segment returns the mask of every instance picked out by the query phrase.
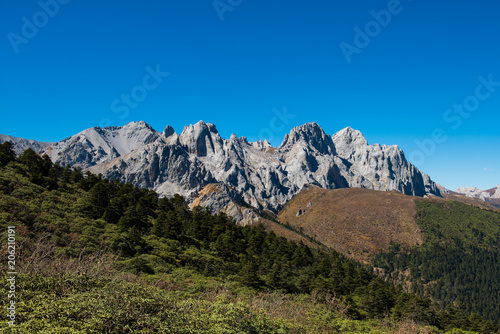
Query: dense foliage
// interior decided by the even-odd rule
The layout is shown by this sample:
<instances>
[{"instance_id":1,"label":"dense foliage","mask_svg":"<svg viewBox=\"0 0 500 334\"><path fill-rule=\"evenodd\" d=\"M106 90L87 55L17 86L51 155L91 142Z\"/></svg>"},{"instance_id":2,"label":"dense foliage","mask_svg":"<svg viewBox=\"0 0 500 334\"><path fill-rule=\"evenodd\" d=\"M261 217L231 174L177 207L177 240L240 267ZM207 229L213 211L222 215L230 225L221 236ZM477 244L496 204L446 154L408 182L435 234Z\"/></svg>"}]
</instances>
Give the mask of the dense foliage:
<instances>
[{"instance_id":1,"label":"dense foliage","mask_svg":"<svg viewBox=\"0 0 500 334\"><path fill-rule=\"evenodd\" d=\"M326 295L291 295L278 292L266 293L239 293L237 297L226 290L215 290L198 295L156 287L140 281L130 282L122 279L94 278L66 273L58 276L22 275L18 277L21 287L18 309L19 325L10 328L0 321L0 332L5 333L21 334L32 333L57 334L63 333L74 334L105 333L122 334L129 333L216 334L267 333L271 334L336 333L437 333L436 328L422 327L411 321L403 321L393 322L389 319L375 320L353 320L339 315L335 307L335 299ZM208 290L206 282L196 283L200 289ZM454 333L465 333L460 330Z\"/></svg>"},{"instance_id":2,"label":"dense foliage","mask_svg":"<svg viewBox=\"0 0 500 334\"><path fill-rule=\"evenodd\" d=\"M23 251L21 261L26 268L33 268L41 258L41 244L53 245L52 252L46 256L61 259L76 259L98 253L119 254L116 266L119 270L143 276L171 275L181 270L187 270L194 275L255 291L309 295L321 292L335 299L337 313L352 319L374 319L388 316L396 320L408 319L417 323L432 325L442 329L460 328L488 332L495 328L477 316L469 317L457 309L444 310L427 299L421 299L377 278L362 266L346 259L341 254L310 249L302 243L291 242L272 233L267 233L262 226L239 227L223 213L213 214L199 207L190 210L183 197L161 198L152 191L113 181L88 173L54 164L46 156L42 158L29 149L16 159L7 143L0 146L0 226L4 231L8 225L16 225ZM161 306L152 301L160 299L163 292L126 284L109 287L103 278L87 281L86 274L76 273L74 288L55 296L47 291L61 276L54 278L42 278L36 271L23 279L27 291L45 291L49 294L31 295L26 292L24 303L26 315L21 321L43 327L44 318L49 318L53 326L81 328L83 333L91 325L95 332L116 333L116 327L104 327L102 319L117 316L119 324L126 324L137 333L150 327L162 331L165 322L185 325L190 318L175 318L176 309L183 306L168 299ZM280 332L283 326L260 314L248 323L239 321L240 332ZM226 321L237 321L246 311L245 306L231 303L223 314L234 314ZM193 309L200 313L200 321L205 318L208 306L198 305ZM150 320L134 323L133 319L139 319L139 314L151 314ZM97 307L85 306L85 300L102 300ZM122 295L129 303L109 303ZM200 332L194 324L185 331ZM207 317L215 317L220 310L215 310ZM33 333L38 331L35 327L29 328Z\"/></svg>"},{"instance_id":3,"label":"dense foliage","mask_svg":"<svg viewBox=\"0 0 500 334\"><path fill-rule=\"evenodd\" d=\"M500 322L500 213L478 208L458 202L447 202L417 201L418 213L418 223L426 237L423 245L407 250L394 246L390 252L377 255L374 264L383 268L389 273L402 272L410 268L410 274L409 278L412 283L413 290L421 296L429 296L445 305L453 305L468 312L474 312L496 322Z\"/></svg>"}]
</instances>

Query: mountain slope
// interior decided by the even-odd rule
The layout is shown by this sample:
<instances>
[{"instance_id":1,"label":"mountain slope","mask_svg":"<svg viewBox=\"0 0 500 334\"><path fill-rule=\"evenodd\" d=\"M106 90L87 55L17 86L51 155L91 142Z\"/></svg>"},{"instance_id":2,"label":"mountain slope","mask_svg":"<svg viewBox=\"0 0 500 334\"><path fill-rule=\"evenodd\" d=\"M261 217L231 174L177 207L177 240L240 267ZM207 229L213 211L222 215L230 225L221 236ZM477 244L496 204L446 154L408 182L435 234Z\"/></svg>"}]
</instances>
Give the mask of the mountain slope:
<instances>
[{"instance_id":1,"label":"mountain slope","mask_svg":"<svg viewBox=\"0 0 500 334\"><path fill-rule=\"evenodd\" d=\"M421 246L409 248L394 248L376 256L374 263L385 271L386 277L391 280L401 280L401 270L410 273L404 279L410 284L412 292L438 300L445 306L453 305L500 323L500 213L496 210L486 210L459 202L438 200L416 200L419 218L417 222L424 235L424 242Z\"/></svg>"},{"instance_id":2,"label":"mountain slope","mask_svg":"<svg viewBox=\"0 0 500 334\"><path fill-rule=\"evenodd\" d=\"M417 213L414 198L394 191L384 192L358 188L328 190L315 187L308 187L302 191L284 206L277 217L280 222L313 237L320 242L348 256L360 261L369 262L372 254L389 248L391 241L408 247L421 244L424 238L416 221Z\"/></svg>"}]
</instances>

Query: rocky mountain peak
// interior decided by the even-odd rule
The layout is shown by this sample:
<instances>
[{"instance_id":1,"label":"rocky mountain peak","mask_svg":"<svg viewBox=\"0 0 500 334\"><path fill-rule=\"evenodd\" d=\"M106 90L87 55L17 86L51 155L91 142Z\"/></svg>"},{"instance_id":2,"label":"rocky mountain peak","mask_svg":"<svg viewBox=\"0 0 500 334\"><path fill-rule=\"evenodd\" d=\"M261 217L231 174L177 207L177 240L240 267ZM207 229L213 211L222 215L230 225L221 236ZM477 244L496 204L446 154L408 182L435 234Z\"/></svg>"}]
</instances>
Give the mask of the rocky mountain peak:
<instances>
[{"instance_id":1,"label":"rocky mountain peak","mask_svg":"<svg viewBox=\"0 0 500 334\"><path fill-rule=\"evenodd\" d=\"M455 192L465 194L474 192L479 191L481 191L476 187L460 187L456 189Z\"/></svg>"},{"instance_id":2,"label":"rocky mountain peak","mask_svg":"<svg viewBox=\"0 0 500 334\"><path fill-rule=\"evenodd\" d=\"M152 130L153 130L152 126L147 123L146 122L141 120L142 121L134 121L129 123L124 126L124 128L146 128Z\"/></svg>"},{"instance_id":3,"label":"rocky mountain peak","mask_svg":"<svg viewBox=\"0 0 500 334\"><path fill-rule=\"evenodd\" d=\"M11 142L13 144L13 148L15 152L18 156L22 154L26 149L30 148L36 152L42 151L48 146L52 144L48 142L39 142L34 140L30 140L22 138L14 137L8 135L4 135L0 134L0 144L7 141Z\"/></svg>"},{"instance_id":4,"label":"rocky mountain peak","mask_svg":"<svg viewBox=\"0 0 500 334\"><path fill-rule=\"evenodd\" d=\"M163 132L163 136L166 138L170 138L169 137L175 134L175 132L172 126L168 125L164 128Z\"/></svg>"},{"instance_id":5,"label":"rocky mountain peak","mask_svg":"<svg viewBox=\"0 0 500 334\"><path fill-rule=\"evenodd\" d=\"M353 174L350 183L357 187L380 190L397 190L405 194L421 196L428 194L440 195L440 191L437 185L430 180L429 176L421 172L414 166L406 160L404 153L395 145L390 146L377 144L369 145L366 139L360 131L355 130L350 127L346 127L333 135L332 138L336 148L338 156L346 161L350 164L350 170Z\"/></svg>"},{"instance_id":6,"label":"rocky mountain peak","mask_svg":"<svg viewBox=\"0 0 500 334\"><path fill-rule=\"evenodd\" d=\"M485 200L491 198L500 198L500 186L499 184L496 188L492 188L487 190L483 190L479 189L476 187L461 187L455 190L456 193L460 193L463 194L468 197L475 198L479 198L483 200Z\"/></svg>"},{"instance_id":7,"label":"rocky mountain peak","mask_svg":"<svg viewBox=\"0 0 500 334\"><path fill-rule=\"evenodd\" d=\"M355 150L363 147L368 146L368 142L361 132L350 127L346 127L333 135L332 139L339 154L348 156Z\"/></svg>"},{"instance_id":8,"label":"rocky mountain peak","mask_svg":"<svg viewBox=\"0 0 500 334\"><path fill-rule=\"evenodd\" d=\"M170 125L167 125L164 129L162 134L163 134L164 141L166 145L179 145L179 136Z\"/></svg>"},{"instance_id":9,"label":"rocky mountain peak","mask_svg":"<svg viewBox=\"0 0 500 334\"><path fill-rule=\"evenodd\" d=\"M271 148L272 148L272 146L266 138L264 141L260 140L258 140L255 142L251 143L251 145L259 150L265 150Z\"/></svg>"},{"instance_id":10,"label":"rocky mountain peak","mask_svg":"<svg viewBox=\"0 0 500 334\"><path fill-rule=\"evenodd\" d=\"M500 184L497 187L485 190L478 189L477 187L461 187L455 190L456 193L462 194L468 197L473 198L477 198L482 200L490 204L500 208Z\"/></svg>"},{"instance_id":11,"label":"rocky mountain peak","mask_svg":"<svg viewBox=\"0 0 500 334\"><path fill-rule=\"evenodd\" d=\"M500 198L500 185L496 186L498 187L492 189L492 194L493 192L492 197L495 198Z\"/></svg>"},{"instance_id":12,"label":"rocky mountain peak","mask_svg":"<svg viewBox=\"0 0 500 334\"><path fill-rule=\"evenodd\" d=\"M129 123L123 126L107 127L103 128L99 127L95 127L87 129L75 135L46 147L44 151L53 161L57 161L63 165L69 164L86 168L96 164L104 163L121 156L129 153L141 147L156 141L161 135L151 127L151 126L143 121Z\"/></svg>"},{"instance_id":13,"label":"rocky mountain peak","mask_svg":"<svg viewBox=\"0 0 500 334\"><path fill-rule=\"evenodd\" d=\"M223 147L223 141L218 132L215 125L210 123L206 123L200 120L197 124L186 126L179 136L180 145L184 145L189 153L193 153L200 157L214 154L221 151Z\"/></svg>"},{"instance_id":14,"label":"rocky mountain peak","mask_svg":"<svg viewBox=\"0 0 500 334\"><path fill-rule=\"evenodd\" d=\"M285 152L289 151L297 144L314 149L321 154L335 154L335 146L330 136L324 132L324 131L316 122L312 122L293 128L289 134L286 134L282 143L279 148L280 151Z\"/></svg>"}]
</instances>

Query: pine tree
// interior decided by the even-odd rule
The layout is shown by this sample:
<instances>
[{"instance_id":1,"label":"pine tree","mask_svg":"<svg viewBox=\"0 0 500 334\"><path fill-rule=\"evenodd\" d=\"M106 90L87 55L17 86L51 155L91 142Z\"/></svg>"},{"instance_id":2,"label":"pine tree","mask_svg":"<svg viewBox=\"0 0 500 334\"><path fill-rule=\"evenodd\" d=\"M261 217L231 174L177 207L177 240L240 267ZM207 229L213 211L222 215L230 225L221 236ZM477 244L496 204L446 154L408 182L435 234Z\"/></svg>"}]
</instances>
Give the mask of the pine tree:
<instances>
[{"instance_id":1,"label":"pine tree","mask_svg":"<svg viewBox=\"0 0 500 334\"><path fill-rule=\"evenodd\" d=\"M30 181L38 185L44 186L45 184L44 175L46 167L46 162L34 151L30 148L26 149L17 160L28 168L28 172Z\"/></svg>"},{"instance_id":2,"label":"pine tree","mask_svg":"<svg viewBox=\"0 0 500 334\"><path fill-rule=\"evenodd\" d=\"M10 162L15 160L16 159L16 155L13 148L13 144L11 142L7 141L1 144L0 145L0 166L5 166Z\"/></svg>"},{"instance_id":3,"label":"pine tree","mask_svg":"<svg viewBox=\"0 0 500 334\"><path fill-rule=\"evenodd\" d=\"M248 286L255 287L261 286L262 282L258 274L258 267L254 258L247 258L244 262L243 266L238 276L239 276L240 282Z\"/></svg>"},{"instance_id":4,"label":"pine tree","mask_svg":"<svg viewBox=\"0 0 500 334\"><path fill-rule=\"evenodd\" d=\"M172 212L160 212L157 218L153 222L153 226L150 232L160 237L163 237L169 239L178 239L181 233L182 229L182 225L176 218L175 214Z\"/></svg>"}]
</instances>

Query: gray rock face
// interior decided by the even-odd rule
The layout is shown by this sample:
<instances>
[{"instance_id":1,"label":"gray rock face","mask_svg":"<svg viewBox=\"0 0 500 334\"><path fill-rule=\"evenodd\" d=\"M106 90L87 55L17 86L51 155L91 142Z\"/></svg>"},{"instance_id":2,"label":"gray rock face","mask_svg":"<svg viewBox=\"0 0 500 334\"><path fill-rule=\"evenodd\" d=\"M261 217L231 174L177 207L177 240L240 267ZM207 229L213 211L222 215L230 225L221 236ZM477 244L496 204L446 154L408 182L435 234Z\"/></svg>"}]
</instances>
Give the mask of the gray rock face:
<instances>
[{"instance_id":1,"label":"gray rock face","mask_svg":"<svg viewBox=\"0 0 500 334\"><path fill-rule=\"evenodd\" d=\"M52 160L53 162L57 161L64 166L68 164L76 167L87 168L94 165L104 163L128 153L149 143L153 142L162 135L156 131L149 125L142 121L130 123L122 127L108 127L104 128L96 127L85 130L73 136L51 145L47 147L44 151Z\"/></svg>"},{"instance_id":2,"label":"gray rock face","mask_svg":"<svg viewBox=\"0 0 500 334\"><path fill-rule=\"evenodd\" d=\"M36 152L40 152L44 150L48 146L53 143L44 142L40 142L33 140L29 140L22 138L13 137L8 135L4 135L0 134L0 144L7 141L11 142L13 144L13 148L15 152L18 156L22 154L26 149L30 148Z\"/></svg>"},{"instance_id":3,"label":"gray rock face","mask_svg":"<svg viewBox=\"0 0 500 334\"><path fill-rule=\"evenodd\" d=\"M241 225L246 225L258 222L260 216L256 213L254 209L249 207L242 202L241 198L237 192L223 183L212 184L207 185L199 192L199 196L192 202L192 206L196 206L209 207L212 212L224 212L230 216Z\"/></svg>"},{"instance_id":4,"label":"gray rock face","mask_svg":"<svg viewBox=\"0 0 500 334\"><path fill-rule=\"evenodd\" d=\"M345 160L349 166L350 175L346 177L350 186L379 190L396 190L405 194L417 196L423 196L427 194L439 195L440 191L435 183L430 180L429 176L421 172L414 166L406 160L404 153L396 146L376 145L368 145L366 140L360 132L348 127L333 135L333 141L334 141L338 156Z\"/></svg>"},{"instance_id":5,"label":"gray rock face","mask_svg":"<svg viewBox=\"0 0 500 334\"><path fill-rule=\"evenodd\" d=\"M162 195L171 196L178 193L186 197L191 204L209 207L213 212L224 211L243 224L255 222L257 216L252 208L276 212L305 186L310 185L326 188L362 187L378 190L396 190L409 195L423 196L427 194L441 195L436 184L406 160L402 151L395 146L369 145L361 133L350 128L344 129L330 137L317 123L308 123L293 129L285 137L282 144L277 148L272 147L267 141L250 143L243 137L239 138L233 135L228 139L222 139L214 125L201 121L186 127L179 136L169 125L160 134L143 122L127 124L123 127L89 129L47 148L53 160L65 164L79 165L95 173L101 173L106 177L132 183L137 186L154 189Z\"/></svg>"}]
</instances>

